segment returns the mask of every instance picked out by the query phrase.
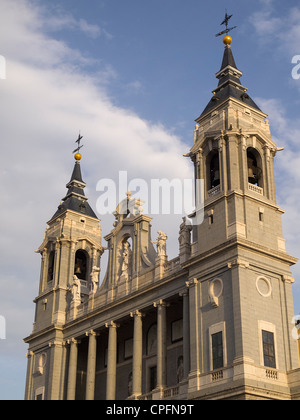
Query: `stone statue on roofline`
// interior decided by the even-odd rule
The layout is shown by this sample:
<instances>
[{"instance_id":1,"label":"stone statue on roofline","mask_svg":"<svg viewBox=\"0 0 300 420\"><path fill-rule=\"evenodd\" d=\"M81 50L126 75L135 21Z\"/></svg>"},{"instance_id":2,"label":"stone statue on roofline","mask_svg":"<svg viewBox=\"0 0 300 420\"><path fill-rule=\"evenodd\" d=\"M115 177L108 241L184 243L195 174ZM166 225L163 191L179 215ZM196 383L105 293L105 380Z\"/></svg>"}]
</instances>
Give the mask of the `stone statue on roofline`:
<instances>
[{"instance_id":1,"label":"stone statue on roofline","mask_svg":"<svg viewBox=\"0 0 300 420\"><path fill-rule=\"evenodd\" d=\"M167 235L161 231L158 231L158 237L156 241L152 242L152 243L157 245L157 249L158 255L159 257L166 256L166 247Z\"/></svg>"}]
</instances>

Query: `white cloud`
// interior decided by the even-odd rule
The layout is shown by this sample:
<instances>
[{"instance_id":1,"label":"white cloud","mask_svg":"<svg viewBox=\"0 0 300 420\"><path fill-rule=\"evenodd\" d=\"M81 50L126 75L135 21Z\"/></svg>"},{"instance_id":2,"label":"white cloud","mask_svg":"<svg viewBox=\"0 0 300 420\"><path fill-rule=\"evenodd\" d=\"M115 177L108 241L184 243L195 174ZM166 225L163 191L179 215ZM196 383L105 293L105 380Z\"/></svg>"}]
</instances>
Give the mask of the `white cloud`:
<instances>
[{"instance_id":1,"label":"white cloud","mask_svg":"<svg viewBox=\"0 0 300 420\"><path fill-rule=\"evenodd\" d=\"M255 30L257 35L260 37L260 41L263 45L268 44L272 44L283 53L290 56L291 55L300 54L299 46L300 30L300 7L281 8L281 12L280 15L274 10L272 1L264 3L264 7L259 11L252 14L249 19Z\"/></svg>"},{"instance_id":2,"label":"white cloud","mask_svg":"<svg viewBox=\"0 0 300 420\"><path fill-rule=\"evenodd\" d=\"M129 83L125 86L126 91L130 92L131 93L139 93L143 92L143 86L141 82L137 80Z\"/></svg>"},{"instance_id":3,"label":"white cloud","mask_svg":"<svg viewBox=\"0 0 300 420\"><path fill-rule=\"evenodd\" d=\"M77 31L81 32L87 36L95 39L101 36L105 36L107 39L111 39L114 37L110 34L103 28L97 24L92 24L88 22L84 19L77 19L69 12L68 12L57 5L51 5L44 6L41 3L34 11L39 17L39 19L43 26L38 28L48 32L55 32L63 30Z\"/></svg>"},{"instance_id":4,"label":"white cloud","mask_svg":"<svg viewBox=\"0 0 300 420\"><path fill-rule=\"evenodd\" d=\"M270 39L266 38L267 36L274 37L274 35L278 29L278 27L281 27L282 23L280 19L281 18L271 17L272 12L268 10L263 10L253 14L250 18L250 21L253 25L258 35L265 38L263 39L266 41Z\"/></svg>"}]
</instances>

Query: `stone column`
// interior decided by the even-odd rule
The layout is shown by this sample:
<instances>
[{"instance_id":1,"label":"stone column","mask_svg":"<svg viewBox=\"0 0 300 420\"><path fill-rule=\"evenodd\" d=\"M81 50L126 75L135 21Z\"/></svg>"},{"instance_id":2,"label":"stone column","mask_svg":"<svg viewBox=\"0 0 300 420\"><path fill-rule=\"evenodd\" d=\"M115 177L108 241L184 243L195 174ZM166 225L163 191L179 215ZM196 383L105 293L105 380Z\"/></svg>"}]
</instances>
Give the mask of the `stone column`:
<instances>
[{"instance_id":1,"label":"stone column","mask_svg":"<svg viewBox=\"0 0 300 420\"><path fill-rule=\"evenodd\" d=\"M183 297L183 349L184 371L184 378L187 379L190 371L190 333L189 312L189 294L188 289L184 291L179 294Z\"/></svg>"},{"instance_id":2,"label":"stone column","mask_svg":"<svg viewBox=\"0 0 300 420\"><path fill-rule=\"evenodd\" d=\"M47 277L46 275L48 262L47 259L48 252L47 248L44 248L42 254L41 272L40 277L40 285L39 294L40 294L46 289L47 281Z\"/></svg>"},{"instance_id":3,"label":"stone column","mask_svg":"<svg viewBox=\"0 0 300 420\"><path fill-rule=\"evenodd\" d=\"M60 261L61 245L58 239L57 239L55 247L55 253L53 271L53 288L56 287L57 287L59 280L59 273Z\"/></svg>"},{"instance_id":4,"label":"stone column","mask_svg":"<svg viewBox=\"0 0 300 420\"><path fill-rule=\"evenodd\" d=\"M32 382L33 368L34 362L33 364L34 354L32 351L29 351L26 355L26 356L28 360L27 368L26 383L25 396L25 400L28 401L32 399Z\"/></svg>"},{"instance_id":5,"label":"stone column","mask_svg":"<svg viewBox=\"0 0 300 420\"><path fill-rule=\"evenodd\" d=\"M134 319L134 328L133 351L133 387L132 396L136 397L142 394L142 346L143 342L142 333L142 313L138 311L130 314Z\"/></svg>"},{"instance_id":6,"label":"stone column","mask_svg":"<svg viewBox=\"0 0 300 420\"><path fill-rule=\"evenodd\" d=\"M240 174L238 165L234 164L239 161L238 160L238 154L237 137L234 135L229 135L227 141L228 163L228 172L229 176L228 183L228 189L229 191L233 190L237 190L240 189Z\"/></svg>"},{"instance_id":7,"label":"stone column","mask_svg":"<svg viewBox=\"0 0 300 420\"><path fill-rule=\"evenodd\" d=\"M220 183L221 191L223 192L227 192L228 188L227 170L226 151L226 142L223 134L222 134L218 142L219 163L220 179Z\"/></svg>"},{"instance_id":8,"label":"stone column","mask_svg":"<svg viewBox=\"0 0 300 420\"><path fill-rule=\"evenodd\" d=\"M73 338L70 342L70 353L69 362L68 381L67 396L67 400L75 400L76 394L76 388L77 370L78 348L78 346L79 342L75 339Z\"/></svg>"},{"instance_id":9,"label":"stone column","mask_svg":"<svg viewBox=\"0 0 300 420\"><path fill-rule=\"evenodd\" d=\"M95 388L96 363L97 340L97 335L95 331L92 330L85 334L89 336L88 359L87 369L86 390L86 400L94 400Z\"/></svg>"},{"instance_id":10,"label":"stone column","mask_svg":"<svg viewBox=\"0 0 300 420\"><path fill-rule=\"evenodd\" d=\"M263 169L263 178L264 182L265 194L270 200L275 200L272 189L272 179L270 167L271 151L269 147L268 146L264 146L263 148L264 152L264 160L262 163Z\"/></svg>"},{"instance_id":11,"label":"stone column","mask_svg":"<svg viewBox=\"0 0 300 420\"><path fill-rule=\"evenodd\" d=\"M108 352L107 373L106 396L106 400L115 400L116 396L116 376L117 354L117 327L119 326L112 321L106 324L106 327L109 328Z\"/></svg>"},{"instance_id":12,"label":"stone column","mask_svg":"<svg viewBox=\"0 0 300 420\"><path fill-rule=\"evenodd\" d=\"M157 388L161 390L167 385L167 357L166 334L166 303L162 300L158 301L160 302L155 302L154 305L157 309Z\"/></svg>"},{"instance_id":13,"label":"stone column","mask_svg":"<svg viewBox=\"0 0 300 420\"><path fill-rule=\"evenodd\" d=\"M241 189L245 191L246 193L248 190L248 173L247 152L247 138L249 137L244 134L239 135L239 157L241 164L242 170L240 174L241 178Z\"/></svg>"}]
</instances>

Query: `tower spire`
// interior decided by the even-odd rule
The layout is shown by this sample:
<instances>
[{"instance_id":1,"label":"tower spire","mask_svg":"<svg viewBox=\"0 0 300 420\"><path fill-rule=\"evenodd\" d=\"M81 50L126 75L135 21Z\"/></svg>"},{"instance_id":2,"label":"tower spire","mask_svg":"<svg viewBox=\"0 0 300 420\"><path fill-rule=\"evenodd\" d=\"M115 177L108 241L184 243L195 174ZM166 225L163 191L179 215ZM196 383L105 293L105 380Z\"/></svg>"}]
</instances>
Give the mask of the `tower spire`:
<instances>
[{"instance_id":1,"label":"tower spire","mask_svg":"<svg viewBox=\"0 0 300 420\"><path fill-rule=\"evenodd\" d=\"M262 111L260 109L247 93L247 88L242 85L240 79L243 74L238 68L234 59L231 47L232 39L228 34L231 31L236 28L236 26L229 28L228 23L232 16L233 15L228 15L226 10L225 18L221 25L225 24L226 29L216 35L217 37L225 34L223 41L225 48L221 68L216 75L216 77L219 81L217 88L213 92L213 96L199 118L211 111L222 103L231 98L241 101L245 105L252 107L259 111Z\"/></svg>"},{"instance_id":2,"label":"tower spire","mask_svg":"<svg viewBox=\"0 0 300 420\"><path fill-rule=\"evenodd\" d=\"M86 185L82 178L80 162L82 158L81 154L79 152L83 146L80 144L83 137L79 133L79 136L76 142L78 146L73 152L75 160L75 165L69 183L65 186L68 190L66 196L62 200L59 206L57 211L52 219L62 214L67 210L71 210L97 219L96 215L90 206L88 202L88 198L85 196L84 189Z\"/></svg>"}]
</instances>

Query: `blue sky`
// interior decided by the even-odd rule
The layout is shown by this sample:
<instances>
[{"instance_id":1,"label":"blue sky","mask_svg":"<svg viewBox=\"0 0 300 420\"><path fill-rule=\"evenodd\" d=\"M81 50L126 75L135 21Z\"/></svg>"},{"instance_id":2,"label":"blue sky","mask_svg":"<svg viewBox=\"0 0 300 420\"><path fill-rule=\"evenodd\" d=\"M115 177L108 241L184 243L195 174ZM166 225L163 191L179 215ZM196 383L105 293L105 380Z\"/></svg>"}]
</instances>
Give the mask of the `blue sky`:
<instances>
[{"instance_id":1,"label":"blue sky","mask_svg":"<svg viewBox=\"0 0 300 420\"><path fill-rule=\"evenodd\" d=\"M129 176L149 179L154 176L170 178L192 176L192 168L182 154L188 152L193 142L194 120L199 116L211 97L211 91L218 85L214 75L220 68L223 51L222 39L215 36L224 17L225 7L234 15L231 22L239 27L233 32L232 50L238 67L243 73L242 83L249 88L249 94L269 116L273 137L279 147L284 146L286 150L278 154L276 160L277 203L286 210L283 221L287 249L293 256L300 257L299 235L300 231L298 200L300 192L300 117L299 113L300 81L292 78L292 58L300 53L300 7L298 1L261 0L249 1L217 0L213 2L190 0L65 0L48 2L36 0L0 0L0 55L6 59L6 80L0 80L2 153L0 191L2 205L0 227L1 274L0 314L7 320L7 339L0 341L0 399L23 399L26 370L26 346L21 339L30 334L34 315L34 299L38 291L40 259L34 252L42 242L47 220L51 218L64 194L73 166L72 149L80 129L84 136L84 156L82 167L90 202L94 209L97 198L96 183L103 177L116 179L119 170L128 170ZM181 217L168 218L158 217L153 222L153 231L165 230L169 238L169 258L176 257L178 229ZM295 313L300 313L300 270L297 265L293 270L296 281L294 287ZM112 229L113 216L102 216L103 235Z\"/></svg>"}]
</instances>

